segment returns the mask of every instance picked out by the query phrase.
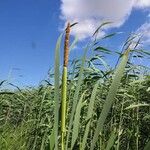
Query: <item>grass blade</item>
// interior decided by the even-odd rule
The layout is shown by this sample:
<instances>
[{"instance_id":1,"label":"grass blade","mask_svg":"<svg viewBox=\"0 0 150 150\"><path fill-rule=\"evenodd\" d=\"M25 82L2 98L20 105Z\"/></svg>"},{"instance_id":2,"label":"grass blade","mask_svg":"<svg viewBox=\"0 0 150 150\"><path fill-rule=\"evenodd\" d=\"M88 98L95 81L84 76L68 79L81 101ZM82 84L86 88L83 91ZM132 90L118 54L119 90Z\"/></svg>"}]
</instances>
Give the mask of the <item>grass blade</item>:
<instances>
[{"instance_id":1,"label":"grass blade","mask_svg":"<svg viewBox=\"0 0 150 150\"><path fill-rule=\"evenodd\" d=\"M76 36L69 49L69 51L72 51L75 47L78 41L78 37Z\"/></svg>"},{"instance_id":2,"label":"grass blade","mask_svg":"<svg viewBox=\"0 0 150 150\"><path fill-rule=\"evenodd\" d=\"M113 22L105 22L101 24L96 30L93 35L94 36L98 33L100 29L104 26L112 23Z\"/></svg>"},{"instance_id":3,"label":"grass blade","mask_svg":"<svg viewBox=\"0 0 150 150\"><path fill-rule=\"evenodd\" d=\"M72 150L77 139L79 131L80 119L80 115L82 107L86 104L83 102L82 101L85 94L85 92L82 94L77 106L74 120L73 126L72 137L71 148Z\"/></svg>"},{"instance_id":4,"label":"grass blade","mask_svg":"<svg viewBox=\"0 0 150 150\"><path fill-rule=\"evenodd\" d=\"M77 102L79 95L80 90L82 83L83 74L84 70L84 66L86 58L86 54L88 50L88 47L86 47L82 60L82 63L80 69L78 80L76 89L74 94L73 101L72 109L69 123L68 131L66 143L66 149L68 149L68 144L71 131L72 126L73 124L73 120L76 108Z\"/></svg>"},{"instance_id":5,"label":"grass blade","mask_svg":"<svg viewBox=\"0 0 150 150\"><path fill-rule=\"evenodd\" d=\"M55 143L55 150L58 150L58 126L59 110L60 102L59 91L60 91L59 87L59 83L60 79L59 80L60 74L59 68L60 66L60 49L62 37L62 33L58 39L56 46L55 53L55 74L54 72L55 76L55 80L54 85L55 86L54 93L54 103L55 101L54 108L54 127Z\"/></svg>"},{"instance_id":6,"label":"grass blade","mask_svg":"<svg viewBox=\"0 0 150 150\"><path fill-rule=\"evenodd\" d=\"M54 150L55 142L54 129L54 127L53 127L50 137L49 136L50 141L49 146L50 144L50 150Z\"/></svg>"},{"instance_id":7,"label":"grass blade","mask_svg":"<svg viewBox=\"0 0 150 150\"><path fill-rule=\"evenodd\" d=\"M98 83L96 83L92 92L91 99L90 97L90 102L88 108L87 116L86 120L90 120L89 121L86 126L83 138L82 144L82 148L80 149L84 150L86 145L88 135L89 131L90 125L91 120L88 119L91 119L93 113L94 103L94 102L96 95L99 84L99 81L96 82Z\"/></svg>"},{"instance_id":8,"label":"grass blade","mask_svg":"<svg viewBox=\"0 0 150 150\"><path fill-rule=\"evenodd\" d=\"M114 144L115 140L117 136L115 132L116 131L112 131L111 135L107 143L106 149L104 150L111 150L111 149Z\"/></svg>"},{"instance_id":9,"label":"grass blade","mask_svg":"<svg viewBox=\"0 0 150 150\"><path fill-rule=\"evenodd\" d=\"M139 107L149 106L148 107L150 106L149 104L140 104L140 103L136 105L134 104L133 104L125 108L125 110L132 109Z\"/></svg>"},{"instance_id":10,"label":"grass blade","mask_svg":"<svg viewBox=\"0 0 150 150\"><path fill-rule=\"evenodd\" d=\"M118 88L122 77L128 60L128 57L130 50L127 50L124 54L121 61L116 70L113 81L112 82L111 86L109 91L105 102L99 118L98 120L96 129L94 135L91 145L90 150L93 150L98 139L99 135L99 133L101 133L102 132L104 123L107 117L113 103L114 102L117 91Z\"/></svg>"}]
</instances>

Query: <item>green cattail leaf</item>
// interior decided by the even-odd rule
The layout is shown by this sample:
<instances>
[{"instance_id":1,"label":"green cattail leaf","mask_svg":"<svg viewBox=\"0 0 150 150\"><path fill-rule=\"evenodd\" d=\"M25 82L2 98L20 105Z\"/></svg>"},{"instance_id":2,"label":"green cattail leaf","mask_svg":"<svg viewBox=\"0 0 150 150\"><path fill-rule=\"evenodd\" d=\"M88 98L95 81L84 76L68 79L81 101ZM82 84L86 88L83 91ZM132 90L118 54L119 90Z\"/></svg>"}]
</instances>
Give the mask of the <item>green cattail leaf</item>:
<instances>
[{"instance_id":1,"label":"green cattail leaf","mask_svg":"<svg viewBox=\"0 0 150 150\"><path fill-rule=\"evenodd\" d=\"M77 44L78 40L78 37L76 36L69 49L69 51L73 50L74 49L76 44Z\"/></svg>"},{"instance_id":2,"label":"green cattail leaf","mask_svg":"<svg viewBox=\"0 0 150 150\"><path fill-rule=\"evenodd\" d=\"M4 92L6 91L2 92L0 92L0 95L6 94L9 95L15 94L16 93L10 92L6 92L8 91Z\"/></svg>"},{"instance_id":3,"label":"green cattail leaf","mask_svg":"<svg viewBox=\"0 0 150 150\"><path fill-rule=\"evenodd\" d=\"M102 47L103 46L99 46L95 48L94 51L98 51L105 52L109 54L110 54L111 51L106 48Z\"/></svg>"},{"instance_id":4,"label":"green cattail leaf","mask_svg":"<svg viewBox=\"0 0 150 150\"><path fill-rule=\"evenodd\" d=\"M90 127L91 120L93 112L94 104L95 99L97 91L99 85L99 81L96 82L98 83L96 83L92 92L91 99L90 97L90 102L88 107L87 116L86 120L89 120L86 126L83 138L82 144L81 147L82 145L82 150L84 150L86 145L88 135Z\"/></svg>"},{"instance_id":5,"label":"green cattail leaf","mask_svg":"<svg viewBox=\"0 0 150 150\"><path fill-rule=\"evenodd\" d=\"M148 51L143 50L142 52L147 55L150 55L150 52Z\"/></svg>"},{"instance_id":6,"label":"green cattail leaf","mask_svg":"<svg viewBox=\"0 0 150 150\"><path fill-rule=\"evenodd\" d=\"M61 34L57 41L56 47L55 50L55 73L53 74L55 74L54 78L55 76L54 87L55 87L54 92L54 103L55 101L54 108L54 127L55 143L55 150L58 150L58 122L59 114L60 98L60 94L59 90L60 91L59 87L60 79L59 80L60 74L59 68L60 66L60 49L62 38L62 34Z\"/></svg>"},{"instance_id":7,"label":"green cattail leaf","mask_svg":"<svg viewBox=\"0 0 150 150\"><path fill-rule=\"evenodd\" d=\"M111 150L112 146L113 147L115 140L117 136L115 132L116 131L112 131L111 135L107 143L107 145L105 150Z\"/></svg>"},{"instance_id":8,"label":"green cattail leaf","mask_svg":"<svg viewBox=\"0 0 150 150\"><path fill-rule=\"evenodd\" d=\"M79 129L80 125L79 127L80 123L80 116L81 110L84 105L83 101L82 103L83 99L83 98L85 94L85 91L81 96L81 97L77 105L76 110L76 111L73 124L72 136L71 149L73 149L75 143L78 137Z\"/></svg>"},{"instance_id":9,"label":"green cattail leaf","mask_svg":"<svg viewBox=\"0 0 150 150\"><path fill-rule=\"evenodd\" d=\"M5 80L1 81L0 82L0 86L1 86L7 81Z\"/></svg>"},{"instance_id":10,"label":"green cattail leaf","mask_svg":"<svg viewBox=\"0 0 150 150\"><path fill-rule=\"evenodd\" d=\"M75 92L73 98L73 103L72 108L71 115L69 119L70 120L69 123L68 131L66 143L66 149L68 149L68 144L70 136L71 130L73 124L73 120L76 109L78 99L80 90L83 80L82 81L83 78L84 66L86 58L86 54L88 50L88 48L87 46L84 52L83 59L82 57L82 62L79 73L78 80Z\"/></svg>"},{"instance_id":11,"label":"green cattail leaf","mask_svg":"<svg viewBox=\"0 0 150 150\"><path fill-rule=\"evenodd\" d=\"M110 70L108 65L101 57L97 56L98 60L100 60L104 67L108 70Z\"/></svg>"},{"instance_id":12,"label":"green cattail leaf","mask_svg":"<svg viewBox=\"0 0 150 150\"><path fill-rule=\"evenodd\" d=\"M102 38L103 39L109 38L115 36L116 34L117 33L114 33L107 35Z\"/></svg>"},{"instance_id":13,"label":"green cattail leaf","mask_svg":"<svg viewBox=\"0 0 150 150\"><path fill-rule=\"evenodd\" d=\"M147 116L144 116L143 120L145 120L150 119L150 115L145 115Z\"/></svg>"},{"instance_id":14,"label":"green cattail leaf","mask_svg":"<svg viewBox=\"0 0 150 150\"><path fill-rule=\"evenodd\" d=\"M137 107L150 106L149 104L139 104L135 105L133 104L125 108L125 110L137 108Z\"/></svg>"},{"instance_id":15,"label":"green cattail leaf","mask_svg":"<svg viewBox=\"0 0 150 150\"><path fill-rule=\"evenodd\" d=\"M100 29L104 26L112 23L113 22L105 22L101 24L96 30L93 35L94 36L98 33Z\"/></svg>"},{"instance_id":16,"label":"green cattail leaf","mask_svg":"<svg viewBox=\"0 0 150 150\"><path fill-rule=\"evenodd\" d=\"M128 58L128 57L130 50L127 50L124 54L121 61L116 70L114 76L114 78L110 87L110 89L106 98L106 101L105 102L99 118L97 124L97 125L91 145L90 150L93 150L97 141L98 141L99 134L103 131L103 127L106 119L113 103L115 99L115 95L116 96L119 85L124 72L126 64L127 64Z\"/></svg>"},{"instance_id":17,"label":"green cattail leaf","mask_svg":"<svg viewBox=\"0 0 150 150\"><path fill-rule=\"evenodd\" d=\"M53 129L49 139L50 141L50 150L54 150L55 142L54 130L54 126Z\"/></svg>"}]
</instances>

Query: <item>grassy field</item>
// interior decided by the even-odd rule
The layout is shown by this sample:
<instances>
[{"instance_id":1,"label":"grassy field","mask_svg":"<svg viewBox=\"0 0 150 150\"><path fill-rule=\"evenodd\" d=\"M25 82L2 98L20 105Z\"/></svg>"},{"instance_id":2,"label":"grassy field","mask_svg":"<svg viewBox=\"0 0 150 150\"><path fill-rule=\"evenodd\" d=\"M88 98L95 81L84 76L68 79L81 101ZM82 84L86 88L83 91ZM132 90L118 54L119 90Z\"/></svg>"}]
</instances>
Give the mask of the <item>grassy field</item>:
<instances>
[{"instance_id":1,"label":"grassy field","mask_svg":"<svg viewBox=\"0 0 150 150\"><path fill-rule=\"evenodd\" d=\"M64 63L63 74L60 68L60 49L63 38L62 34L58 39L55 51L55 72L49 76L55 82L50 84L49 79L44 81L39 87L33 88L19 89L19 87L14 91L2 88L6 81L2 81L0 84L1 91L0 92L0 150L60 150L115 150L150 150L150 79L149 68L145 67L144 64L134 64L132 60L135 59L137 60L149 58L150 53L138 48L139 40L135 35L130 36L125 42L122 53L118 53L119 57L114 60L116 67L112 68L105 61L106 54L107 55L116 53L101 46L101 40L105 40L107 38L111 38L114 34L107 35L102 39L97 39L96 36L97 30L94 35L96 37L83 49L84 53L83 57L70 61L68 66L65 61ZM68 44L70 43L66 43L65 51L72 48L76 42L75 40L69 49ZM93 55L87 58L88 51L92 51Z\"/></svg>"}]
</instances>

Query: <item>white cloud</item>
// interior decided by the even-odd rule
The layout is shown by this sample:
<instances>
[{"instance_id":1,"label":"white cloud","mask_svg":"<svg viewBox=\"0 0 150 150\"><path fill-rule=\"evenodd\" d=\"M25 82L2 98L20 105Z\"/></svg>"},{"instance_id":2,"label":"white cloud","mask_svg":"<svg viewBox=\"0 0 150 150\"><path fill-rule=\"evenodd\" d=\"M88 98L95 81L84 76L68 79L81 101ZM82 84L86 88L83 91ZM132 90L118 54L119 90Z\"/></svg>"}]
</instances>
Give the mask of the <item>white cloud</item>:
<instances>
[{"instance_id":1,"label":"white cloud","mask_svg":"<svg viewBox=\"0 0 150 150\"><path fill-rule=\"evenodd\" d=\"M145 23L141 26L138 28L137 33L142 36L143 36L143 44L148 44L149 46L150 42L150 22L147 22Z\"/></svg>"},{"instance_id":2,"label":"white cloud","mask_svg":"<svg viewBox=\"0 0 150 150\"><path fill-rule=\"evenodd\" d=\"M108 28L119 27L124 24L124 23L127 19L131 13L133 8L140 8L149 7L150 5L150 0L61 0L62 4L61 5L61 19L69 21L73 23L75 22L79 22L79 24L73 27L72 30L72 35L78 35L79 39L83 39L87 37L90 37L101 23L107 21L112 21L113 23L108 27L103 29L99 36L103 36Z\"/></svg>"},{"instance_id":3,"label":"white cloud","mask_svg":"<svg viewBox=\"0 0 150 150\"><path fill-rule=\"evenodd\" d=\"M137 0L137 3L136 1L135 6L141 8L142 6L142 8L146 7L150 7L150 0Z\"/></svg>"}]
</instances>

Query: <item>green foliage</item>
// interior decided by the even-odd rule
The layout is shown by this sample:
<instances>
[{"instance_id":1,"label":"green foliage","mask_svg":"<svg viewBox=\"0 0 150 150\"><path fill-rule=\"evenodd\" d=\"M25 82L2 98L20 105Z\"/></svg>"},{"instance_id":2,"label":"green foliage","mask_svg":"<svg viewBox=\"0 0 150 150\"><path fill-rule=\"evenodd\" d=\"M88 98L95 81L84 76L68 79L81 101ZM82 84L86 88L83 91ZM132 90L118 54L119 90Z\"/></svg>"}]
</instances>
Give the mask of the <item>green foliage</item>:
<instances>
[{"instance_id":1,"label":"green foliage","mask_svg":"<svg viewBox=\"0 0 150 150\"><path fill-rule=\"evenodd\" d=\"M67 105L67 110L65 115L66 125L66 133L64 137L65 150L86 150L90 149L103 150L105 149L110 150L138 150L149 149L150 131L150 103L149 99L150 95L150 80L149 69L145 67L141 64L135 65L131 62L133 56L140 54L142 59L149 56L149 53L143 50L134 49L130 51L125 49L124 53L118 53L120 55L117 68L111 68L105 56L113 52L114 51L103 47L97 40L88 44L84 51L83 57L70 62L70 66L68 69L67 90L67 97L66 101ZM5 81L0 82L0 150L54 150L61 149L61 122L60 95L62 91L62 83L60 70L60 64L59 60L60 54L62 36L61 34L57 42L55 53L55 72L49 75L54 80L54 85L47 80L38 87L34 88L19 89L12 91L2 89L3 85L8 83ZM125 48L128 48L133 38L129 38L125 43ZM87 55L88 51L92 51L93 55L88 58ZM105 37L108 38L115 35L111 34ZM71 47L74 47L76 41L75 39ZM138 56L133 58L139 60ZM99 29L95 33L96 36Z\"/></svg>"},{"instance_id":2,"label":"green foliage","mask_svg":"<svg viewBox=\"0 0 150 150\"><path fill-rule=\"evenodd\" d=\"M58 148L58 130L59 126L58 128L59 124L58 122L59 118L59 112L60 102L60 98L59 94L60 94L59 90L60 78L60 61L59 63L60 59L59 61L60 57L60 49L62 37L62 35L59 36L61 37L59 37L56 45L55 54L55 75L54 79L55 77L55 82L54 87L55 85L54 94L54 101L55 105L54 110L55 114L54 112L54 127L55 143L55 149L57 150Z\"/></svg>"}]
</instances>

